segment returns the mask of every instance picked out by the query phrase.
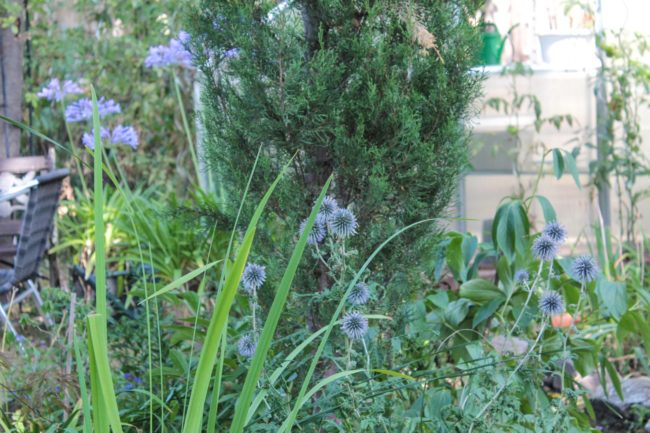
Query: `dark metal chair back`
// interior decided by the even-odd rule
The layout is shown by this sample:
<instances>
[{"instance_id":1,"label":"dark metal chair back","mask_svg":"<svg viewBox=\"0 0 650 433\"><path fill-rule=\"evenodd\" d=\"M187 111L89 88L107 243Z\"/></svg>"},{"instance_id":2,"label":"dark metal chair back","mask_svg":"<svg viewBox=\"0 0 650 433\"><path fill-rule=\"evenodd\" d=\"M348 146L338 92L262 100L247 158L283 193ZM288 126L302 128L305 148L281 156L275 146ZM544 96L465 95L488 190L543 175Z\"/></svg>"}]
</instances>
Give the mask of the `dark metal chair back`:
<instances>
[{"instance_id":1,"label":"dark metal chair back","mask_svg":"<svg viewBox=\"0 0 650 433\"><path fill-rule=\"evenodd\" d=\"M14 264L14 282L20 282L37 275L39 263L45 251L49 235L52 229L54 216L58 203L63 179L69 175L69 169L57 169L37 177L38 184L31 190L22 223Z\"/></svg>"}]
</instances>

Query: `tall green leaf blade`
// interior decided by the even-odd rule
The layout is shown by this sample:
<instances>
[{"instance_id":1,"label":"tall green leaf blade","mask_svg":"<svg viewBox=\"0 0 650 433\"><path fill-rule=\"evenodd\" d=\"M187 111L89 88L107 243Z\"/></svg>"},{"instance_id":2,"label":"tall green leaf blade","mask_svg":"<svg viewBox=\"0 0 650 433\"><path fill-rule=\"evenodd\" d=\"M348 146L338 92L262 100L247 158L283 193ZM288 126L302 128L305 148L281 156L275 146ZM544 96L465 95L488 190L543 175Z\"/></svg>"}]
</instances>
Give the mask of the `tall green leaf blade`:
<instances>
[{"instance_id":1,"label":"tall green leaf blade","mask_svg":"<svg viewBox=\"0 0 650 433\"><path fill-rule=\"evenodd\" d=\"M122 428L109 365L108 358L107 348L104 343L106 339L104 327L106 319L96 314L93 314L87 317L90 346L93 356L92 360L98 384L99 394L98 406L103 406L105 416L114 433L122 433Z\"/></svg>"},{"instance_id":2,"label":"tall green leaf blade","mask_svg":"<svg viewBox=\"0 0 650 433\"><path fill-rule=\"evenodd\" d=\"M219 341L237 290L244 268L246 264L259 219L270 197L283 175L284 169L275 180L259 204L249 224L239 251L232 267L228 268L228 274L223 288L219 293L215 302L215 306L205 338L194 379L188 407L185 417L182 433L200 433L203 419L203 412L211 377L219 346Z\"/></svg>"},{"instance_id":3,"label":"tall green leaf blade","mask_svg":"<svg viewBox=\"0 0 650 433\"><path fill-rule=\"evenodd\" d=\"M144 303L156 297L169 292L178 288L215 266L217 264L224 260L217 260L196 269L192 271L173 281L154 293L150 295L146 298L140 302L140 304Z\"/></svg>"},{"instance_id":4,"label":"tall green leaf blade","mask_svg":"<svg viewBox=\"0 0 650 433\"><path fill-rule=\"evenodd\" d=\"M105 242L104 209L103 186L102 147L100 133L100 125L96 93L91 85L92 103L92 112L94 143L94 190L93 194L94 210L95 238L95 249L96 263L95 270L96 286L95 290L96 300L96 311L105 321L107 317L106 294Z\"/></svg>"},{"instance_id":5,"label":"tall green leaf blade","mask_svg":"<svg viewBox=\"0 0 650 433\"><path fill-rule=\"evenodd\" d=\"M231 433L243 433L249 407L269 349L292 283L300 261L307 245L308 238L312 230L322 203L332 180L331 175L322 190L313 208L292 255L279 286L256 348L243 388L239 396L230 430Z\"/></svg>"}]
</instances>

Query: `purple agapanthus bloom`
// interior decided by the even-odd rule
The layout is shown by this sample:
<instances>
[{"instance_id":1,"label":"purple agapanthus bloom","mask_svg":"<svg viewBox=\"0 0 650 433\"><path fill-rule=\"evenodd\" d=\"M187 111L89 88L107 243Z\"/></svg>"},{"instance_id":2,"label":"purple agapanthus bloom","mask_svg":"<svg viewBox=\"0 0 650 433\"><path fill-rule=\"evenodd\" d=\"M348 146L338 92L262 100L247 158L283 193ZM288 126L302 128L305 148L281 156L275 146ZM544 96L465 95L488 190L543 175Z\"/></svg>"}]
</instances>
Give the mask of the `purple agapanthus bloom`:
<instances>
[{"instance_id":1,"label":"purple agapanthus bloom","mask_svg":"<svg viewBox=\"0 0 650 433\"><path fill-rule=\"evenodd\" d=\"M187 32L181 31L177 37L170 40L169 45L163 45L153 46L149 48L148 54L144 62L145 67L150 68L154 68L172 66L192 67L192 54L187 50L186 46L189 42L190 36Z\"/></svg>"},{"instance_id":2,"label":"purple agapanthus bloom","mask_svg":"<svg viewBox=\"0 0 650 433\"><path fill-rule=\"evenodd\" d=\"M108 129L104 127L100 127L100 137L103 143L118 144L124 144L130 146L135 150L138 146L138 136L136 130L131 126L117 125L112 132ZM82 135L82 143L90 149L94 151L94 136L92 131Z\"/></svg>"},{"instance_id":3,"label":"purple agapanthus bloom","mask_svg":"<svg viewBox=\"0 0 650 433\"><path fill-rule=\"evenodd\" d=\"M84 133L82 137L82 143L87 147L93 151L95 147L94 139L94 135L92 131L88 133ZM100 127L100 138L102 142L106 142L110 139L111 135L110 131L104 127Z\"/></svg>"},{"instance_id":4,"label":"purple agapanthus bloom","mask_svg":"<svg viewBox=\"0 0 650 433\"><path fill-rule=\"evenodd\" d=\"M83 93L83 91L78 84L70 80L65 80L62 85L58 78L52 78L50 82L37 93L37 97L57 102L62 100L66 95Z\"/></svg>"},{"instance_id":5,"label":"purple agapanthus bloom","mask_svg":"<svg viewBox=\"0 0 650 433\"><path fill-rule=\"evenodd\" d=\"M82 98L68 106L65 111L65 120L68 122L78 122L90 119L92 118L92 101L88 98ZM102 97L97 101L99 117L102 118L110 114L121 113L121 106L113 100Z\"/></svg>"},{"instance_id":6,"label":"purple agapanthus bloom","mask_svg":"<svg viewBox=\"0 0 650 433\"><path fill-rule=\"evenodd\" d=\"M111 137L111 142L114 144L125 144L129 146L135 150L138 146L138 136L136 130L131 126L127 126L117 125L113 130Z\"/></svg>"}]
</instances>

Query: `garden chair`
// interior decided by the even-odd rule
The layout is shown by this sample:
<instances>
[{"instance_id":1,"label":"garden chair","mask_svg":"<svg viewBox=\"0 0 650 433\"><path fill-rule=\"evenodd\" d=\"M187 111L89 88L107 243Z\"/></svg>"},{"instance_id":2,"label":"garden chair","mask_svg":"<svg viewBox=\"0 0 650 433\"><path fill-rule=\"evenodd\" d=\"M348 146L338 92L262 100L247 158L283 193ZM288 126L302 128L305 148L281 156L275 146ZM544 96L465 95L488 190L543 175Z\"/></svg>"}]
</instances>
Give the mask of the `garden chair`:
<instances>
[{"instance_id":1,"label":"garden chair","mask_svg":"<svg viewBox=\"0 0 650 433\"><path fill-rule=\"evenodd\" d=\"M23 185L0 193L0 202L8 201L26 193L29 195L22 221L12 269L0 269L0 294L6 293L14 289L19 290L16 296L11 299L10 304L17 304L29 296L33 296L39 312L43 303L39 293L37 280L39 263L44 253L53 224L54 215L58 204L62 181L70 172L66 169L58 169L39 176ZM15 329L9 319L7 312L10 305L0 305L0 319L5 322L6 326L14 335L18 336ZM49 318L45 317L47 323Z\"/></svg>"},{"instance_id":2,"label":"garden chair","mask_svg":"<svg viewBox=\"0 0 650 433\"><path fill-rule=\"evenodd\" d=\"M14 188L24 186L33 181L37 175L53 170L54 166L53 155L14 157L0 160L0 192ZM25 193L16 197L12 204L8 199L0 203L0 262L11 265L16 252L16 244L12 242L14 237L19 235L22 222L20 218L15 218L15 213L25 210L28 194Z\"/></svg>"}]
</instances>

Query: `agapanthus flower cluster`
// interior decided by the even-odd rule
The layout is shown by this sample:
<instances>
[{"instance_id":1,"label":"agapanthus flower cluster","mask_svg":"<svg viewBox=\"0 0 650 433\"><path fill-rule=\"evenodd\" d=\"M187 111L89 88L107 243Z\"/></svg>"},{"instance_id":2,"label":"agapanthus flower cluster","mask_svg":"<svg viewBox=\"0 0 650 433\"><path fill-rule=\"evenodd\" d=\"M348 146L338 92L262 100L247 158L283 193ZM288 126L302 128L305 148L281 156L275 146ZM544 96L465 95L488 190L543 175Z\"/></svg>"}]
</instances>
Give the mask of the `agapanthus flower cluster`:
<instances>
[{"instance_id":1,"label":"agapanthus flower cluster","mask_svg":"<svg viewBox=\"0 0 650 433\"><path fill-rule=\"evenodd\" d=\"M368 330L368 321L366 317L358 312L354 311L347 314L343 317L341 326L342 330L349 338L353 340L357 340L363 338L366 334Z\"/></svg>"},{"instance_id":2,"label":"agapanthus flower cluster","mask_svg":"<svg viewBox=\"0 0 650 433\"><path fill-rule=\"evenodd\" d=\"M572 275L574 279L581 283L586 283L590 282L596 278L599 272L599 268L595 261L591 256L584 255L578 257L573 261L572 268Z\"/></svg>"},{"instance_id":3,"label":"agapanthus flower cluster","mask_svg":"<svg viewBox=\"0 0 650 433\"><path fill-rule=\"evenodd\" d=\"M188 51L186 47L189 42L190 36L187 32L181 31L177 38L171 39L168 45L163 45L153 46L149 48L148 54L144 62L145 67L150 68L158 68L172 66L192 67L192 54Z\"/></svg>"},{"instance_id":4,"label":"agapanthus flower cluster","mask_svg":"<svg viewBox=\"0 0 650 433\"><path fill-rule=\"evenodd\" d=\"M62 83L58 78L54 78L49 81L49 83L40 90L37 94L38 97L51 101L58 102L62 100L67 95L84 93L82 89L76 82L70 80L66 80Z\"/></svg>"},{"instance_id":5,"label":"agapanthus flower cluster","mask_svg":"<svg viewBox=\"0 0 650 433\"><path fill-rule=\"evenodd\" d=\"M100 128L100 137L102 142L116 145L121 144L129 146L135 150L138 146L138 136L135 127L119 125L114 128L112 132L107 128L103 127ZM92 131L83 134L82 139L83 144L92 150L94 150L94 136Z\"/></svg>"},{"instance_id":6,"label":"agapanthus flower cluster","mask_svg":"<svg viewBox=\"0 0 650 433\"><path fill-rule=\"evenodd\" d=\"M92 119L92 101L88 98L82 98L66 107L65 112L65 120L70 123ZM113 100L101 97L97 102L99 117L103 118L111 114L120 113L121 109L120 105Z\"/></svg>"}]
</instances>

